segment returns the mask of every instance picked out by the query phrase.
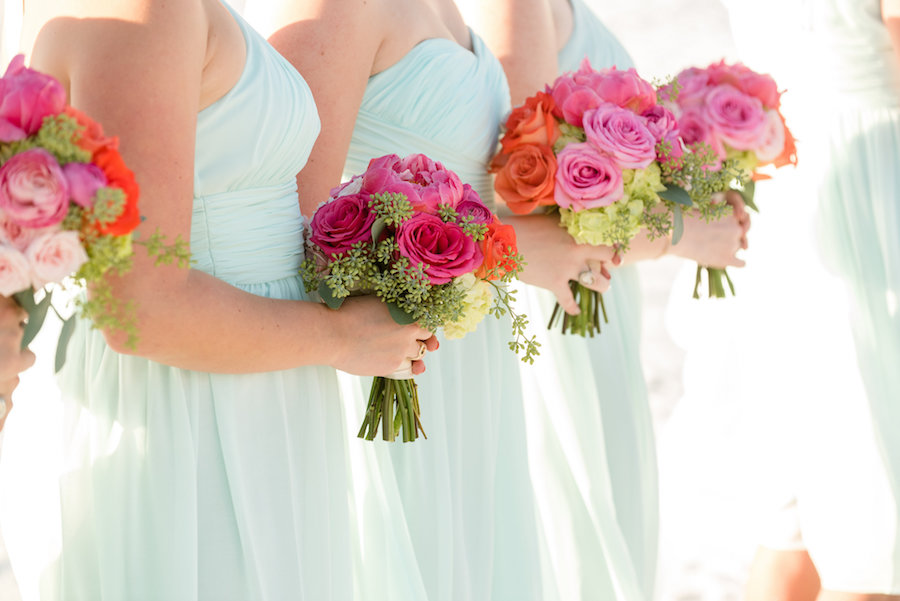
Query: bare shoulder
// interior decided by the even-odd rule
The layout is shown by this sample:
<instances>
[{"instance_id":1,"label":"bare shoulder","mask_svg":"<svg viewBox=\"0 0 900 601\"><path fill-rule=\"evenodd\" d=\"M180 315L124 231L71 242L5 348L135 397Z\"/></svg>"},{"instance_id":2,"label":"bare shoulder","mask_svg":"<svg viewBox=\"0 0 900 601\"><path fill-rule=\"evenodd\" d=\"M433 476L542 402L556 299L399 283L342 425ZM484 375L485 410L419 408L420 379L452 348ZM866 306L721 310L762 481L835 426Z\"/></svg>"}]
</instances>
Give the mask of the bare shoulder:
<instances>
[{"instance_id":1,"label":"bare shoulder","mask_svg":"<svg viewBox=\"0 0 900 601\"><path fill-rule=\"evenodd\" d=\"M303 35L303 46L313 47L334 44L356 49L380 44L386 35L390 0L273 0L260 3L250 9L252 24L273 41L282 39L287 35ZM291 45L296 46L299 40L293 40Z\"/></svg>"}]
</instances>

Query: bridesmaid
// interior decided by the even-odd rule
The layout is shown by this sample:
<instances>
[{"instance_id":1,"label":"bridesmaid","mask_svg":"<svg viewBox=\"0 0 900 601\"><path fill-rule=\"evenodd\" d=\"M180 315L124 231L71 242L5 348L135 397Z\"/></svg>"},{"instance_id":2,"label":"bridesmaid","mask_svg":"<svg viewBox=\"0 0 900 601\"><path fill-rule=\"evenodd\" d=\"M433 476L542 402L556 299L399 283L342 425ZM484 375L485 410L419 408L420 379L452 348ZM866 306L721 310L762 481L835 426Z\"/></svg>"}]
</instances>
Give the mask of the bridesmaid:
<instances>
[{"instance_id":1,"label":"bridesmaid","mask_svg":"<svg viewBox=\"0 0 900 601\"><path fill-rule=\"evenodd\" d=\"M30 350L21 348L23 332L22 324L27 317L26 313L13 299L6 297L0 297L0 431L2 431L9 413L13 406L12 397L13 391L17 388L19 381L18 375L33 365L35 360L34 354Z\"/></svg>"},{"instance_id":2,"label":"bridesmaid","mask_svg":"<svg viewBox=\"0 0 900 601\"><path fill-rule=\"evenodd\" d=\"M158 0L26 0L23 37L34 67L59 79L71 103L103 124L107 134L120 136L122 156L140 181L144 234L155 229L190 240L194 268L156 267L139 251L132 271L112 281L116 296L137 303L140 342L135 350L124 345L121 336L79 324L60 382L66 419L60 435L65 462L57 481L60 515L43 515L30 522L25 499L12 511L9 498L26 493L32 474L22 474L17 484L13 465L4 465L8 546L26 598L111 600L219 600L350 599L352 595L352 550L345 433L335 368L366 375L389 373L416 354L431 334L415 325L398 327L380 302L355 298L338 312L306 300L298 271L302 255L302 225L295 176L305 164L320 127L311 92L299 74L258 35L217 0L191 0L175 3ZM43 528L59 527L52 557L15 557ZM27 435L18 437L21 445L4 448L4 464L28 459ZM42 440L46 415L14 424Z\"/></svg>"},{"instance_id":3,"label":"bridesmaid","mask_svg":"<svg viewBox=\"0 0 900 601\"><path fill-rule=\"evenodd\" d=\"M739 200L732 198L736 216L706 225L700 218L686 218L684 238L675 246L668 240L637 239L623 259L623 266L613 270L612 288L604 297L610 321L602 326L602 335L589 339L548 332L541 341L549 360L521 367L526 407L529 460L548 558L545 599L652 599L657 556L658 522L656 454L646 387L640 361L641 294L635 262L670 254L717 266L744 266L734 253L745 247L749 220ZM498 56L509 78L513 104L519 104L564 72L577 70L585 57L596 70L612 66L624 69L634 66L627 52L582 0L493 0L489 2L458 0L465 14ZM540 324L547 323L554 300L546 291L530 286L522 294L522 310ZM528 216L508 219L522 233L534 228L558 228L556 217ZM573 303L569 293L556 298L564 308ZM523 245L525 256L534 255ZM556 289L566 285L561 278Z\"/></svg>"},{"instance_id":4,"label":"bridesmaid","mask_svg":"<svg viewBox=\"0 0 900 601\"><path fill-rule=\"evenodd\" d=\"M397 598L427 598L433 600L542 599L539 547L525 445L525 428L518 360L506 347L510 323L489 318L463 340L446 342L419 383L424 426L429 438L407 445L365 444L368 456L385 454L391 463L382 465L381 479L394 474L398 511L385 526L370 518L363 524L363 553L369 552L360 570L365 587L381 587ZM424 153L454 170L489 203L494 201L487 165L496 148L500 123L509 110L509 93L502 67L481 40L469 31L451 0L379 0L285 0L277 5L261 3L246 10L265 31L275 31L270 40L307 78L322 112L323 132L299 181L308 214L342 175L362 172L370 158L390 153ZM575 279L589 260L597 265L612 258L611 250L558 242L557 228L540 233L552 242L531 241L525 278L545 286L554 286L557 271ZM398 542L389 556L383 556L381 535L410 540L412 553ZM595 287L602 292L609 282L597 272ZM410 581L417 572L421 579L421 591ZM417 588L404 597L399 587Z\"/></svg>"}]
</instances>

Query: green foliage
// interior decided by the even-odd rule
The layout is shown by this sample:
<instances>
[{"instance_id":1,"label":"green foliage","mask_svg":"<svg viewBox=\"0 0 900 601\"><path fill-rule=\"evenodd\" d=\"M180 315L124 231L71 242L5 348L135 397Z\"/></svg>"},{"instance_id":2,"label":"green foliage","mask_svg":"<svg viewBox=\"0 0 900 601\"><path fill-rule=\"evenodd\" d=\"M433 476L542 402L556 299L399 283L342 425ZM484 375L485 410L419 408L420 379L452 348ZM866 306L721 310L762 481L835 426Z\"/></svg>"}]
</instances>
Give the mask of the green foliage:
<instances>
[{"instance_id":1,"label":"green foliage","mask_svg":"<svg viewBox=\"0 0 900 601\"><path fill-rule=\"evenodd\" d=\"M513 293L507 286L499 285L494 281L490 281L496 293L495 301L490 310L490 314L499 319L504 315L508 313L510 317L513 339L508 343L510 350L517 354L524 351L520 360L532 365L535 357L539 355L539 350L540 345L535 336L528 336L527 328L529 321L526 315L516 313L513 307L516 299Z\"/></svg>"}]
</instances>

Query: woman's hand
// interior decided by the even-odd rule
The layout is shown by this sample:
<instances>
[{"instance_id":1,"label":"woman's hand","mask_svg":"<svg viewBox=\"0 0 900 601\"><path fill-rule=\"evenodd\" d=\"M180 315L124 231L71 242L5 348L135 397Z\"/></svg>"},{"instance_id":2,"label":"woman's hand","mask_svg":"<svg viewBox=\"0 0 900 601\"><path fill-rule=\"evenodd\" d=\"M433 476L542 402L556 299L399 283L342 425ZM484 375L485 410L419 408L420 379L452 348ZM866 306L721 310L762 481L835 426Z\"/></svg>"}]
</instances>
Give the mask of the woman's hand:
<instances>
[{"instance_id":1,"label":"woman's hand","mask_svg":"<svg viewBox=\"0 0 900 601\"><path fill-rule=\"evenodd\" d=\"M337 311L332 311L337 348L331 366L352 374L370 376L383 376L412 365L412 374L419 374L425 371L425 365L422 359L425 351L435 351L438 347L438 341L432 333L416 324L400 325L393 320L385 304L375 296L349 297Z\"/></svg>"},{"instance_id":2,"label":"woman's hand","mask_svg":"<svg viewBox=\"0 0 900 601\"><path fill-rule=\"evenodd\" d=\"M12 394L19 382L18 374L32 366L35 360L34 354L28 349L21 350L24 322L28 315L13 299L6 297L0 297L0 395L4 402L0 408L0 430L2 430L8 414L12 407Z\"/></svg>"},{"instance_id":3,"label":"woman's hand","mask_svg":"<svg viewBox=\"0 0 900 601\"><path fill-rule=\"evenodd\" d=\"M607 267L608 263L619 263L612 247L577 244L560 224L557 217L550 215L506 216L503 221L515 227L518 249L527 265L519 277L524 282L548 289L556 295L558 304L570 315L577 315L580 311L569 287L569 281L574 280L591 289L601 293L609 289L610 277Z\"/></svg>"},{"instance_id":4,"label":"woman's hand","mask_svg":"<svg viewBox=\"0 0 900 601\"><path fill-rule=\"evenodd\" d=\"M670 254L693 260L703 266L716 268L735 267L743 267L746 263L735 255L739 250L748 248L747 235L750 225L750 216L739 193L734 191L729 191L724 199L733 207L733 214L708 223L694 215L684 215L684 235L678 244L673 245L668 249Z\"/></svg>"}]
</instances>

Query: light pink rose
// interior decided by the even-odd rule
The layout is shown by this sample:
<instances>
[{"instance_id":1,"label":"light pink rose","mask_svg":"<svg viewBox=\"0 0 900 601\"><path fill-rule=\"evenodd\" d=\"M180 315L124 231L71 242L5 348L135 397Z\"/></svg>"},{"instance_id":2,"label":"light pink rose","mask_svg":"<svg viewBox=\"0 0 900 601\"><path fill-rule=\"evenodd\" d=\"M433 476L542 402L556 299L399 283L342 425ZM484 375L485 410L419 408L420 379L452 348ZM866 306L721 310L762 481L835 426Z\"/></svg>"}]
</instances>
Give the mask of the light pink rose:
<instances>
[{"instance_id":1,"label":"light pink rose","mask_svg":"<svg viewBox=\"0 0 900 601\"><path fill-rule=\"evenodd\" d=\"M760 137L759 144L755 149L758 160L762 163L767 163L773 161L781 154L784 149L786 137L784 124L779 114L776 110L766 111L766 121L762 136Z\"/></svg>"},{"instance_id":2,"label":"light pink rose","mask_svg":"<svg viewBox=\"0 0 900 601\"><path fill-rule=\"evenodd\" d=\"M29 266L27 258L18 250L9 246L4 245L0 245L0 295L7 296L29 289L31 286L31 281L29 275Z\"/></svg>"},{"instance_id":3,"label":"light pink rose","mask_svg":"<svg viewBox=\"0 0 900 601\"><path fill-rule=\"evenodd\" d=\"M439 217L420 212L401 224L396 235L400 255L409 259L412 266L424 263L424 270L433 285L451 282L455 277L475 271L482 263L484 259L480 246L455 223L445 223Z\"/></svg>"},{"instance_id":4,"label":"light pink rose","mask_svg":"<svg viewBox=\"0 0 900 601\"><path fill-rule=\"evenodd\" d=\"M31 282L36 290L51 282L60 282L65 278L73 274L89 259L79 239L78 233L73 231L61 231L53 233L47 233L35 239L26 251L26 256L31 267Z\"/></svg>"},{"instance_id":5,"label":"light pink rose","mask_svg":"<svg viewBox=\"0 0 900 601\"><path fill-rule=\"evenodd\" d=\"M707 96L704 112L713 135L718 137L725 143L738 150L752 150L758 145L766 124L766 118L760 100L743 93L731 85L723 84L712 89Z\"/></svg>"},{"instance_id":6,"label":"light pink rose","mask_svg":"<svg viewBox=\"0 0 900 601\"><path fill-rule=\"evenodd\" d=\"M622 198L624 194L624 186L621 171L612 158L602 153L588 143L571 143L564 148L557 157L558 164L554 197L556 204L564 208L570 208L576 211L607 206Z\"/></svg>"},{"instance_id":7,"label":"light pink rose","mask_svg":"<svg viewBox=\"0 0 900 601\"><path fill-rule=\"evenodd\" d=\"M0 208L14 221L24 227L39 228L57 224L63 220L68 210L69 193L68 184L62 170L54 157L48 152L40 148L34 148L13 156L0 169Z\"/></svg>"},{"instance_id":8,"label":"light pink rose","mask_svg":"<svg viewBox=\"0 0 900 601\"><path fill-rule=\"evenodd\" d=\"M107 185L108 181L102 170L94 164L86 163L67 163L62 169L68 183L70 196L73 201L80 206L86 208L92 207L94 202L94 196L98 189Z\"/></svg>"},{"instance_id":9,"label":"light pink rose","mask_svg":"<svg viewBox=\"0 0 900 601\"><path fill-rule=\"evenodd\" d=\"M17 55L11 62L4 76L0 81L0 122L5 123L0 128L0 141L13 141L36 133L41 126L44 117L61 113L65 109L66 95L65 91L58 81L46 74L24 67L24 55ZM25 133L23 137L19 132Z\"/></svg>"},{"instance_id":10,"label":"light pink rose","mask_svg":"<svg viewBox=\"0 0 900 601\"><path fill-rule=\"evenodd\" d=\"M3 211L0 211L0 242L10 245L23 252L27 249L31 242L38 236L49 231L58 231L59 227L47 228L40 228L36 229L23 227L9 218Z\"/></svg>"},{"instance_id":11,"label":"light pink rose","mask_svg":"<svg viewBox=\"0 0 900 601\"><path fill-rule=\"evenodd\" d=\"M641 117L630 111L611 104L605 104L600 107L585 112L583 120L587 141L598 149L611 155L620 167L634 169L647 167L656 157L656 139L647 127Z\"/></svg>"}]
</instances>

